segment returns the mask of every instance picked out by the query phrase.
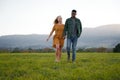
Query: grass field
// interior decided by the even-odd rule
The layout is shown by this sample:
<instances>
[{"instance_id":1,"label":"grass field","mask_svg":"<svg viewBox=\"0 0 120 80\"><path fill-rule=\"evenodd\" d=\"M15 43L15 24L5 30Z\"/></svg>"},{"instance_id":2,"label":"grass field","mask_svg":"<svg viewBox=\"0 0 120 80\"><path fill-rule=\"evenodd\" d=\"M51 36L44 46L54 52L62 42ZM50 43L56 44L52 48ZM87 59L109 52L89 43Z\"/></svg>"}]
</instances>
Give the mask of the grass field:
<instances>
[{"instance_id":1,"label":"grass field","mask_svg":"<svg viewBox=\"0 0 120 80\"><path fill-rule=\"evenodd\" d=\"M76 62L77 63L67 62L67 57L66 53L63 53L62 56L61 62L57 63L53 60L55 60L55 54L53 53L11 53L4 53L0 54L0 80L120 80L120 54L118 53L77 53L77 57Z\"/></svg>"}]
</instances>

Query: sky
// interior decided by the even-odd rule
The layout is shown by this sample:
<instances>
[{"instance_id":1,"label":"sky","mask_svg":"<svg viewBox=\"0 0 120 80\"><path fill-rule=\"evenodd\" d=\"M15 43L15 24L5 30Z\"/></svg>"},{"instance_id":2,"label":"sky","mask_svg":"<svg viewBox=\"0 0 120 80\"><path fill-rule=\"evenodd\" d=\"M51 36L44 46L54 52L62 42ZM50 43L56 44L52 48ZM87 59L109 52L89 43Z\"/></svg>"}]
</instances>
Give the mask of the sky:
<instances>
[{"instance_id":1,"label":"sky","mask_svg":"<svg viewBox=\"0 0 120 80\"><path fill-rule=\"evenodd\" d=\"M64 24L66 19L70 17L71 17L71 11L72 9L76 9L77 10L77 14L76 17L80 19L82 23L83 28L92 28L97 27L102 25L113 24L120 24L120 0L0 0L0 36L5 35L15 35L17 34L21 35L32 34L49 34L54 24L53 25L54 20L57 16L61 15L63 20L63 24Z\"/></svg>"}]
</instances>

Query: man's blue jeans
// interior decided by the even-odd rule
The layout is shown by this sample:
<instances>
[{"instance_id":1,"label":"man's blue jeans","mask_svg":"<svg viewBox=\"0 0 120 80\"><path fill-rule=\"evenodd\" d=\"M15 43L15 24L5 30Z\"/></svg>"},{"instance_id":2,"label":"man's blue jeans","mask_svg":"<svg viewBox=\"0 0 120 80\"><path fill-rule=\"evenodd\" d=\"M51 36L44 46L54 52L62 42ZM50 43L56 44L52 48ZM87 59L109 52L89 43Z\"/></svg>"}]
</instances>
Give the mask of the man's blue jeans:
<instances>
[{"instance_id":1,"label":"man's blue jeans","mask_svg":"<svg viewBox=\"0 0 120 80\"><path fill-rule=\"evenodd\" d=\"M76 57L76 48L78 37L77 36L73 36L69 38L67 38L67 50L68 60L70 60L70 54L71 44L72 46L72 61L75 61Z\"/></svg>"}]
</instances>

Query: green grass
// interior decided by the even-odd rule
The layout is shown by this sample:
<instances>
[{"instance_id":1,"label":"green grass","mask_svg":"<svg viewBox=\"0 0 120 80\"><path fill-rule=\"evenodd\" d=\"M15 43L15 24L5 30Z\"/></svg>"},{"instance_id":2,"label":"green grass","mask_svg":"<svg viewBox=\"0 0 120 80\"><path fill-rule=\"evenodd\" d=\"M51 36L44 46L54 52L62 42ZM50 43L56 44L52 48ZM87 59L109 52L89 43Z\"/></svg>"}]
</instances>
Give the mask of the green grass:
<instances>
[{"instance_id":1,"label":"green grass","mask_svg":"<svg viewBox=\"0 0 120 80\"><path fill-rule=\"evenodd\" d=\"M53 60L55 60L55 54L53 53L16 53L10 54L12 53L7 53L5 54L0 54L0 80L120 80L120 54L114 53L77 53L76 63L68 62L67 63L67 57L66 53L63 53L62 56L61 62L57 63Z\"/></svg>"}]
</instances>

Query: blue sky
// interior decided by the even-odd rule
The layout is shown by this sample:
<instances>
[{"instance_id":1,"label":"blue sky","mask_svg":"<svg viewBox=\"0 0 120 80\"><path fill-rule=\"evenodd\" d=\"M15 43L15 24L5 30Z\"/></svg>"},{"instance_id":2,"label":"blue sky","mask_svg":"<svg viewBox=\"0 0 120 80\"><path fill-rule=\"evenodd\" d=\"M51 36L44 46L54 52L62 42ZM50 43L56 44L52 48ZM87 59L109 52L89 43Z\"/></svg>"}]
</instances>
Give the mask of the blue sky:
<instances>
[{"instance_id":1,"label":"blue sky","mask_svg":"<svg viewBox=\"0 0 120 80\"><path fill-rule=\"evenodd\" d=\"M49 34L53 26L53 22L56 17L56 16L61 15L63 19L63 23L65 23L65 20L71 16L71 11L72 9L76 9L77 11L77 17L80 18L84 29L85 27L92 28L97 27L102 25L111 24L120 24L120 0L0 0L0 36L2 35L6 35L23 34Z\"/></svg>"}]
</instances>

